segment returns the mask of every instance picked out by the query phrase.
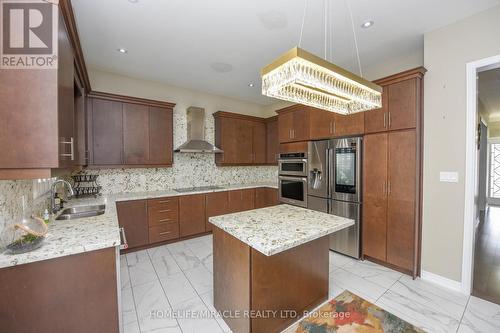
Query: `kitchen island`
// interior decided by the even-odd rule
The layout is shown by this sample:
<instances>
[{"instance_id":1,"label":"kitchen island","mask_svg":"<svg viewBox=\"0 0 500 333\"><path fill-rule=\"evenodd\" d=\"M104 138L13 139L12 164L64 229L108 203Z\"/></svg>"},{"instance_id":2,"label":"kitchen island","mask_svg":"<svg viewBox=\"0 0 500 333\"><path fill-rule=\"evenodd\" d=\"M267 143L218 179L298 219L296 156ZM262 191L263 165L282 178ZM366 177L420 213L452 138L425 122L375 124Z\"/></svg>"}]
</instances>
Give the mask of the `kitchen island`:
<instances>
[{"instance_id":1,"label":"kitchen island","mask_svg":"<svg viewBox=\"0 0 500 333\"><path fill-rule=\"evenodd\" d=\"M213 233L214 305L234 333L268 333L279 332L291 324L306 311L310 310L327 300L329 279L329 246L328 235L353 225L354 221L349 219L288 205L280 205L244 212L213 217L208 220L215 226Z\"/></svg>"}]
</instances>

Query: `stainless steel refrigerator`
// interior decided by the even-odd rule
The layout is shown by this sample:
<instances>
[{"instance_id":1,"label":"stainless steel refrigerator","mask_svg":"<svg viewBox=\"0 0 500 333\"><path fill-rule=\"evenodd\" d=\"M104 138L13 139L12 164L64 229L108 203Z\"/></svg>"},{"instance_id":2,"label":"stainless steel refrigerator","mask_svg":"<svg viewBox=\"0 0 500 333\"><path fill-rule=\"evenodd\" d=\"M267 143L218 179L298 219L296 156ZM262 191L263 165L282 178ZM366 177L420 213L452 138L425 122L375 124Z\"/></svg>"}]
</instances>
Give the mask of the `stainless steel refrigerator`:
<instances>
[{"instance_id":1,"label":"stainless steel refrigerator","mask_svg":"<svg viewBox=\"0 0 500 333\"><path fill-rule=\"evenodd\" d=\"M330 248L335 251L356 258L360 258L361 230L360 222L361 218L361 192L362 186L361 181L362 137L344 138L309 142L308 153L308 208L315 210L356 220L355 225L335 233L330 238Z\"/></svg>"}]
</instances>

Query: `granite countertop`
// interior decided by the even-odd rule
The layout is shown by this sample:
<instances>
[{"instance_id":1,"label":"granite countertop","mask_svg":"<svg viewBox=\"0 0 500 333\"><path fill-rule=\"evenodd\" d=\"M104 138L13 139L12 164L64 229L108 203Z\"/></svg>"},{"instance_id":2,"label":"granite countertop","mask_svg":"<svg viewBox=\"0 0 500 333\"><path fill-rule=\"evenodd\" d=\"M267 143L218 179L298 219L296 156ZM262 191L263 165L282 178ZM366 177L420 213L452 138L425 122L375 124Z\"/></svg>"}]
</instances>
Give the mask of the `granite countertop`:
<instances>
[{"instance_id":1,"label":"granite countertop","mask_svg":"<svg viewBox=\"0 0 500 333\"><path fill-rule=\"evenodd\" d=\"M209 222L233 236L251 247L267 256L273 255L341 230L354 224L354 220L294 206L283 204L281 205L231 214L213 217L209 217Z\"/></svg>"},{"instance_id":2,"label":"granite countertop","mask_svg":"<svg viewBox=\"0 0 500 333\"><path fill-rule=\"evenodd\" d=\"M172 190L145 192L135 192L106 195L97 198L75 199L69 201L64 208L68 208L81 206L105 204L106 208L105 214L99 216L69 220L52 220L44 243L39 249L26 253L14 255L0 253L0 268L8 267L76 254L112 247L120 245L120 236L115 202L122 201L148 199L225 191L250 188L265 187L277 188L277 184L269 183L260 183L256 184L244 184L223 186L219 189L214 189L181 193Z\"/></svg>"}]
</instances>

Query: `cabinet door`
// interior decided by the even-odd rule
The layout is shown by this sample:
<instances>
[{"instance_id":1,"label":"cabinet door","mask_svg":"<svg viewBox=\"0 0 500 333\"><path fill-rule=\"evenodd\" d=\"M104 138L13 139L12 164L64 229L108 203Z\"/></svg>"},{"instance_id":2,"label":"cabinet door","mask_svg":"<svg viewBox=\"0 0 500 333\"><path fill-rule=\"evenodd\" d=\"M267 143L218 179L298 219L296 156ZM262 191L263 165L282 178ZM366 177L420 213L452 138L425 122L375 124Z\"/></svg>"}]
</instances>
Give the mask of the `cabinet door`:
<instances>
[{"instance_id":1,"label":"cabinet door","mask_svg":"<svg viewBox=\"0 0 500 333\"><path fill-rule=\"evenodd\" d=\"M119 225L124 228L125 233L129 247L132 248L143 246L149 244L148 218L147 211L147 200L138 200L136 201L117 202L116 205Z\"/></svg>"},{"instance_id":2,"label":"cabinet door","mask_svg":"<svg viewBox=\"0 0 500 333\"><path fill-rule=\"evenodd\" d=\"M256 188L255 191L255 209L267 207L274 206L278 204L278 193L276 189L270 188Z\"/></svg>"},{"instance_id":3,"label":"cabinet door","mask_svg":"<svg viewBox=\"0 0 500 333\"><path fill-rule=\"evenodd\" d=\"M329 138L333 136L333 132L335 117L335 113L327 111L316 109L311 109L309 116L310 134L310 138L314 140L318 139L322 139Z\"/></svg>"},{"instance_id":4,"label":"cabinet door","mask_svg":"<svg viewBox=\"0 0 500 333\"><path fill-rule=\"evenodd\" d=\"M237 157L235 163L238 164L253 164L253 121L240 119L235 119L237 137L233 138L237 143L237 150L236 155Z\"/></svg>"},{"instance_id":5,"label":"cabinet door","mask_svg":"<svg viewBox=\"0 0 500 333\"><path fill-rule=\"evenodd\" d=\"M122 114L122 103L118 102L98 99L92 99L92 121L93 143L93 165L118 165L122 164L123 139Z\"/></svg>"},{"instance_id":6,"label":"cabinet door","mask_svg":"<svg viewBox=\"0 0 500 333\"><path fill-rule=\"evenodd\" d=\"M413 270L414 257L415 235L416 234L415 225L416 183L416 134L415 130L404 130L406 131L389 132L388 167L388 197L387 232L387 262L402 268L409 270Z\"/></svg>"},{"instance_id":7,"label":"cabinet door","mask_svg":"<svg viewBox=\"0 0 500 333\"><path fill-rule=\"evenodd\" d=\"M201 233L205 232L205 194L199 194L195 195L179 196L179 212L180 236L184 237Z\"/></svg>"},{"instance_id":8,"label":"cabinet door","mask_svg":"<svg viewBox=\"0 0 500 333\"><path fill-rule=\"evenodd\" d=\"M137 104L123 103L123 123L124 157L124 164L148 164L149 160L149 107Z\"/></svg>"},{"instance_id":9,"label":"cabinet door","mask_svg":"<svg viewBox=\"0 0 500 333\"><path fill-rule=\"evenodd\" d=\"M207 221L209 217L227 214L229 213L228 192L224 191L225 192L218 192L210 193L206 194L206 221L205 230L210 232L213 228L213 225Z\"/></svg>"},{"instance_id":10,"label":"cabinet door","mask_svg":"<svg viewBox=\"0 0 500 333\"><path fill-rule=\"evenodd\" d=\"M382 100L382 108L363 112L364 116L364 121L365 133L373 133L385 131L387 130L387 121L388 99L388 92L387 87L383 87Z\"/></svg>"},{"instance_id":11,"label":"cabinet door","mask_svg":"<svg viewBox=\"0 0 500 333\"><path fill-rule=\"evenodd\" d=\"M305 109L298 110L293 112L293 141L304 141L309 140L309 113L308 109L304 108Z\"/></svg>"},{"instance_id":12,"label":"cabinet door","mask_svg":"<svg viewBox=\"0 0 500 333\"><path fill-rule=\"evenodd\" d=\"M279 114L278 119L278 125L279 141L280 143L284 143L293 141L292 137L292 133L294 122L294 117L293 112L285 112L287 113L283 113Z\"/></svg>"},{"instance_id":13,"label":"cabinet door","mask_svg":"<svg viewBox=\"0 0 500 333\"><path fill-rule=\"evenodd\" d=\"M362 219L363 247L363 254L382 261L386 261L387 200L387 161L388 137L386 133L366 135L364 138L363 175L363 215Z\"/></svg>"},{"instance_id":14,"label":"cabinet door","mask_svg":"<svg viewBox=\"0 0 500 333\"><path fill-rule=\"evenodd\" d=\"M416 128L417 94L417 79L410 79L390 85L388 88L388 104L389 108L388 121L389 129L394 130L399 129Z\"/></svg>"},{"instance_id":15,"label":"cabinet door","mask_svg":"<svg viewBox=\"0 0 500 333\"><path fill-rule=\"evenodd\" d=\"M365 125L364 122L364 116L363 112L349 115L337 115L336 118L335 135L338 136L356 135L363 134Z\"/></svg>"},{"instance_id":16,"label":"cabinet door","mask_svg":"<svg viewBox=\"0 0 500 333\"><path fill-rule=\"evenodd\" d=\"M58 99L58 118L59 140L59 167L69 167L77 165L76 154L77 145L75 132L74 87L74 57L71 45L64 21L61 14L59 17L58 46L58 64L57 77L58 89L57 93Z\"/></svg>"},{"instance_id":17,"label":"cabinet door","mask_svg":"<svg viewBox=\"0 0 500 333\"><path fill-rule=\"evenodd\" d=\"M266 124L263 122L259 122L255 121L253 124L253 132L252 136L253 148L253 164L266 164Z\"/></svg>"},{"instance_id":18,"label":"cabinet door","mask_svg":"<svg viewBox=\"0 0 500 333\"><path fill-rule=\"evenodd\" d=\"M255 208L255 189L244 189L246 190L241 190L241 209L242 211L251 210Z\"/></svg>"},{"instance_id":19,"label":"cabinet door","mask_svg":"<svg viewBox=\"0 0 500 333\"><path fill-rule=\"evenodd\" d=\"M173 142L173 110L155 107L149 107L149 164L162 165L168 165L172 164Z\"/></svg>"},{"instance_id":20,"label":"cabinet door","mask_svg":"<svg viewBox=\"0 0 500 333\"><path fill-rule=\"evenodd\" d=\"M274 119L266 123L266 164L277 164L278 158L279 147L278 128L278 119L276 116Z\"/></svg>"},{"instance_id":21,"label":"cabinet door","mask_svg":"<svg viewBox=\"0 0 500 333\"><path fill-rule=\"evenodd\" d=\"M74 105L75 111L75 126L76 146L76 158L77 164L81 166L85 166L89 163L88 158L88 153L87 126L87 112L86 105L85 92L83 88L78 85L75 85Z\"/></svg>"}]
</instances>

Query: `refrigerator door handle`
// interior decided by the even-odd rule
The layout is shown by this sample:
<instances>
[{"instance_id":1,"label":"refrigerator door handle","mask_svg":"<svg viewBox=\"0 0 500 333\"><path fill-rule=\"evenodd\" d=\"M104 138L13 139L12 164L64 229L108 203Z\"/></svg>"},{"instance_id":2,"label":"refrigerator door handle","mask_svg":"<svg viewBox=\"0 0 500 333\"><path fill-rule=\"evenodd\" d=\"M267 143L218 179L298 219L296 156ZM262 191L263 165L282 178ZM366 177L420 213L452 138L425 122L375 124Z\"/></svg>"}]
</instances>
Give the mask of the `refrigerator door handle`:
<instances>
[{"instance_id":1,"label":"refrigerator door handle","mask_svg":"<svg viewBox=\"0 0 500 333\"><path fill-rule=\"evenodd\" d=\"M334 166L334 149L329 148L328 150L327 148L327 163L328 167L327 194L330 199L333 195L335 183Z\"/></svg>"}]
</instances>

